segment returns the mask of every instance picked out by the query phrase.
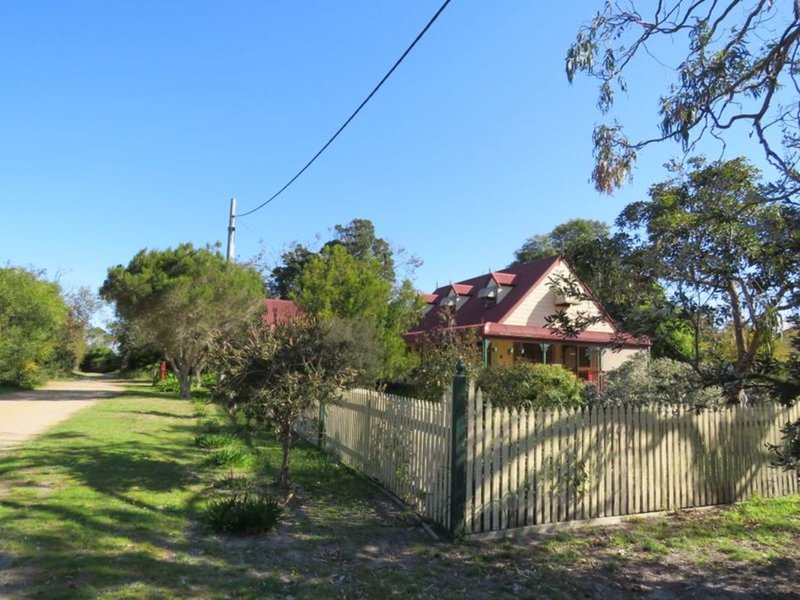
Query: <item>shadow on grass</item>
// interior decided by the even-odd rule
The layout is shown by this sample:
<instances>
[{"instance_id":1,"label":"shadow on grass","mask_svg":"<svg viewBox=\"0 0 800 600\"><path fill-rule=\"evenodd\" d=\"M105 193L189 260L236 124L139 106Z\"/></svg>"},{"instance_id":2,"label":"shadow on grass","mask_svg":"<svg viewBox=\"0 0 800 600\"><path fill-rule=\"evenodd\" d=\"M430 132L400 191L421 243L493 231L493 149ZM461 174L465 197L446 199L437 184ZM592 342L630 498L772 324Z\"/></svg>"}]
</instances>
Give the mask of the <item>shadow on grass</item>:
<instances>
[{"instance_id":1,"label":"shadow on grass","mask_svg":"<svg viewBox=\"0 0 800 600\"><path fill-rule=\"evenodd\" d=\"M239 597L353 598L390 596L451 598L574 597L640 597L644 588L633 580L644 567L633 559L617 565L612 558L588 562L584 559L601 552L585 545L568 546L579 534L552 545L466 544L432 543L404 514L365 480L300 441L292 453L291 471L296 493L278 530L267 535L233 539L212 534L204 527L200 516L216 480L226 475L230 469L215 470L205 464L205 453L193 444L200 427L188 417L193 405L173 398L128 394L93 408L36 442L0 458L0 595L46 598ZM281 449L272 438L252 431L247 447L260 457L257 471L245 473L264 482L274 479ZM227 434L243 425L222 412L216 418ZM696 578L685 582L701 590L711 590L711 583ZM738 568L745 576L771 565ZM784 563L781 567L790 575L794 569ZM735 589L724 597L738 597Z\"/></svg>"}]
</instances>

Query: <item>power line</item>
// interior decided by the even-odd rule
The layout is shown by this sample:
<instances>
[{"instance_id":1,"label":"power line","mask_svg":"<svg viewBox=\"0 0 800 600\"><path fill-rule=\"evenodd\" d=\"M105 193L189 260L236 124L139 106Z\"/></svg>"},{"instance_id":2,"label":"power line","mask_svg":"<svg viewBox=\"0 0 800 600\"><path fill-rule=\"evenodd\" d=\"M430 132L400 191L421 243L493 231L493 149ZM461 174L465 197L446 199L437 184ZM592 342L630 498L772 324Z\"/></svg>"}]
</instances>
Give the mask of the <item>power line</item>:
<instances>
[{"instance_id":1,"label":"power line","mask_svg":"<svg viewBox=\"0 0 800 600\"><path fill-rule=\"evenodd\" d=\"M281 188L267 200L255 208L236 216L243 217L252 214L266 206L280 195L302 175L331 144L358 114L377 92L426 33L451 1L452 0L446 0L444 2L422 30L385 75L358 107L315 155Z\"/></svg>"}]
</instances>

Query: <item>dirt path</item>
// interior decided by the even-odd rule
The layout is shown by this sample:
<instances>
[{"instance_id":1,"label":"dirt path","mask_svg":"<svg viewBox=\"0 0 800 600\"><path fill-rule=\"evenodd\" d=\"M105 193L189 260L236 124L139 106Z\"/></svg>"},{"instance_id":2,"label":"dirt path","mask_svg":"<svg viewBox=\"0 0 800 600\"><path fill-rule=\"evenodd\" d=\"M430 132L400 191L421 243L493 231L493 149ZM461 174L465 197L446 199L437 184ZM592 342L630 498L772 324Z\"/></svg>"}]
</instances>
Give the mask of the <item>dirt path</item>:
<instances>
[{"instance_id":1,"label":"dirt path","mask_svg":"<svg viewBox=\"0 0 800 600\"><path fill-rule=\"evenodd\" d=\"M42 389L30 391L17 392L0 396L0 453L5 450L40 434L77 411L93 404L99 400L113 396L123 390L118 381L100 378L50 382Z\"/></svg>"}]
</instances>

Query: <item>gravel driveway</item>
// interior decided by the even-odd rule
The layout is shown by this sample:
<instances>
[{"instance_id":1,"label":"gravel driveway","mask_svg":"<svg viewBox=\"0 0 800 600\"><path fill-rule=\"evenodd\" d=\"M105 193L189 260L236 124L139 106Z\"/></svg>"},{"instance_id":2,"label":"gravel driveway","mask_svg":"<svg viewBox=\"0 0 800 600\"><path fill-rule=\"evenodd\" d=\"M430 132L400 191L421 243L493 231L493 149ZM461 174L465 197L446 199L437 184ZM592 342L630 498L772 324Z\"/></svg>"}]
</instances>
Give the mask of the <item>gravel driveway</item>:
<instances>
[{"instance_id":1,"label":"gravel driveway","mask_svg":"<svg viewBox=\"0 0 800 600\"><path fill-rule=\"evenodd\" d=\"M0 395L0 452L16 445L40 434L77 411L93 404L99 400L111 397L124 390L118 381L102 378L88 379L51 382L41 389Z\"/></svg>"}]
</instances>

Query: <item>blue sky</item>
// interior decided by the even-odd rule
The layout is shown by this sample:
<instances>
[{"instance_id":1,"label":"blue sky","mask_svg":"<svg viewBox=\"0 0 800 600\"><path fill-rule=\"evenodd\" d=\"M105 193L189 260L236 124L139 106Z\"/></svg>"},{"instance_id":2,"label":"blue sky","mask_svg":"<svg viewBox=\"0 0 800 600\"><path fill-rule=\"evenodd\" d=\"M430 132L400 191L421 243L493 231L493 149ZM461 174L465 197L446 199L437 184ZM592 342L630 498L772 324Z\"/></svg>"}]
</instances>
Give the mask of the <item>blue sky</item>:
<instances>
[{"instance_id":1,"label":"blue sky","mask_svg":"<svg viewBox=\"0 0 800 600\"><path fill-rule=\"evenodd\" d=\"M109 265L124 264L141 248L163 248L187 241L202 244L225 240L229 197L237 197L241 213L258 205L286 182L329 137L372 88L440 5L440 1L177 1L4 3L0 9L0 200L2 225L0 264L33 265L59 275L65 287L101 285ZM243 261L263 252L273 262L289 242L328 239L332 225L364 217L373 220L378 234L423 260L414 280L421 290L505 266L525 239L576 216L612 221L626 203L646 197L647 188L667 175L661 165L680 148L665 145L643 152L633 183L611 197L600 196L590 183L592 126L600 120L593 83L584 79L570 86L564 74L564 55L580 23L589 19L596 3L454 0L424 39L341 137L299 181L268 207L239 221L236 254ZM670 79L670 69L649 61L629 72L630 96L620 100L619 115L632 132L654 133L658 93ZM737 150L761 155L744 142Z\"/></svg>"}]
</instances>

